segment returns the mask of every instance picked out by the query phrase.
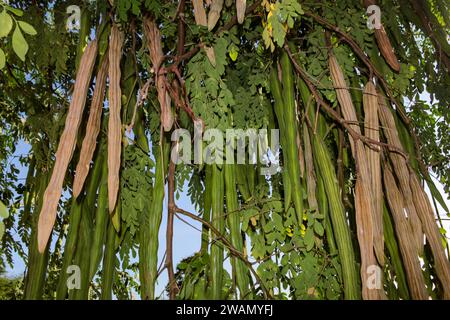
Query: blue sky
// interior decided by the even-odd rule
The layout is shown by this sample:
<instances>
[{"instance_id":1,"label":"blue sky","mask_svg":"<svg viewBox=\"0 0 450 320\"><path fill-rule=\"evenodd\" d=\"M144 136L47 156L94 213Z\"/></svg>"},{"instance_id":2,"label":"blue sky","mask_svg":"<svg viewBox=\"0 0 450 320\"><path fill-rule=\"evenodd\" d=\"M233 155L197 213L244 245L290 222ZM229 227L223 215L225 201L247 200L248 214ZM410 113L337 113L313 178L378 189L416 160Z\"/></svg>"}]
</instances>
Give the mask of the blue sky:
<instances>
[{"instance_id":1,"label":"blue sky","mask_svg":"<svg viewBox=\"0 0 450 320\"><path fill-rule=\"evenodd\" d=\"M174 264L176 266L178 262L196 252L200 248L201 242L201 237L199 231L193 228L193 226L201 230L201 224L188 218L182 218L189 222L192 226L188 225L179 219L175 217L174 226L174 246L173 250ZM17 145L17 149L11 160L20 170L19 178L21 183L25 178L28 170L20 164L18 160L20 156L24 156L28 154L30 150L29 146L26 142L22 141ZM163 259L165 251L165 244L166 240L165 235L166 231L167 211L167 199L164 200L163 217L159 234L159 241L160 245L158 254L160 262ZM25 265L23 260L16 254L14 256L14 264L13 268L7 268L7 276L22 276L25 270ZM176 200L178 206L190 212L195 213L195 209L190 200L187 196L186 192L181 192L179 200ZM159 279L157 287L157 295L163 291L167 282L167 272L163 272ZM182 189L187 191L187 185ZM19 239L16 235L18 241Z\"/></svg>"}]
</instances>

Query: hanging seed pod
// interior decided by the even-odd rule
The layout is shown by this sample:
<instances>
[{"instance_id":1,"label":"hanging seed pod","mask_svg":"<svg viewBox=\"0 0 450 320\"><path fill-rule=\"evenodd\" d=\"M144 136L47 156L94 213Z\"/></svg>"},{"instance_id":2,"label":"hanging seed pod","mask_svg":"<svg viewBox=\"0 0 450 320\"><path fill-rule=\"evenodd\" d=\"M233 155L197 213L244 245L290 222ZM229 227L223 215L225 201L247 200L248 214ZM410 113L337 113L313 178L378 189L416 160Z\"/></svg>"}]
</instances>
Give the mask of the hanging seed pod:
<instances>
[{"instance_id":1,"label":"hanging seed pod","mask_svg":"<svg viewBox=\"0 0 450 320\"><path fill-rule=\"evenodd\" d=\"M110 111L109 115L108 134L108 205L110 214L112 214L116 206L120 180L119 175L121 159L122 139L121 108L121 88L120 84L121 74L120 62L122 53L122 48L124 37L116 24L114 24L111 30L109 56L110 65L109 66L109 79L110 83L109 94L109 107Z\"/></svg>"},{"instance_id":2,"label":"hanging seed pod","mask_svg":"<svg viewBox=\"0 0 450 320\"><path fill-rule=\"evenodd\" d=\"M426 289L425 282L417 253L417 251L411 227L405 216L403 208L404 206L404 199L400 191L397 187L392 171L389 165L385 164L384 169L384 182L386 190L386 194L392 216L394 221L396 233L399 240L400 251L403 259L403 263L405 268L411 296L413 299L424 300L428 300L428 294Z\"/></svg>"},{"instance_id":3,"label":"hanging seed pod","mask_svg":"<svg viewBox=\"0 0 450 320\"><path fill-rule=\"evenodd\" d=\"M212 210L211 212L212 224L219 232L224 233L224 219L223 215L224 205L224 168L220 169L217 165L213 164L212 169L212 187L213 191L212 196ZM213 300L219 300L223 299L222 288L223 290L223 277L224 269L223 265L224 259L224 250L219 240L215 240L215 235L211 246L210 263L211 289L211 296Z\"/></svg>"},{"instance_id":4,"label":"hanging seed pod","mask_svg":"<svg viewBox=\"0 0 450 320\"><path fill-rule=\"evenodd\" d=\"M194 16L196 24L200 26L207 26L207 18L205 10L203 4L203 0L193 0L192 2L194 10Z\"/></svg>"},{"instance_id":5,"label":"hanging seed pod","mask_svg":"<svg viewBox=\"0 0 450 320\"><path fill-rule=\"evenodd\" d=\"M174 120L171 108L171 101L170 96L166 87L166 80L165 76L159 74L160 67L164 57L162 49L160 32L156 23L152 17L146 17L144 21L144 31L147 41L154 72L155 72L155 80L158 97L161 109L161 123L165 132L170 131L173 125Z\"/></svg>"},{"instance_id":6,"label":"hanging seed pod","mask_svg":"<svg viewBox=\"0 0 450 320\"><path fill-rule=\"evenodd\" d=\"M238 21L239 24L242 24L245 18L246 4L246 0L236 0L237 22Z\"/></svg>"},{"instance_id":7,"label":"hanging seed pod","mask_svg":"<svg viewBox=\"0 0 450 320\"><path fill-rule=\"evenodd\" d=\"M423 244L424 246L422 225L413 202L413 197L410 184L409 183L409 173L407 160L401 155L390 151L389 156L392 162L395 174L399 182L401 192L405 199L404 204L408 214L408 220L411 225L415 243L419 254L423 253ZM394 118L386 103L386 99L380 92L378 95L379 111L379 115L383 129L385 135L388 143L400 150L404 150L403 149L396 126Z\"/></svg>"},{"instance_id":8,"label":"hanging seed pod","mask_svg":"<svg viewBox=\"0 0 450 320\"><path fill-rule=\"evenodd\" d=\"M216 67L216 60L214 48L205 46L204 49L208 59L213 67Z\"/></svg>"},{"instance_id":9,"label":"hanging seed pod","mask_svg":"<svg viewBox=\"0 0 450 320\"><path fill-rule=\"evenodd\" d=\"M243 164L237 164L236 167L236 179L238 187L239 190L244 201L247 202L251 199L251 192L250 192L247 180L245 167L247 167Z\"/></svg>"},{"instance_id":10,"label":"hanging seed pod","mask_svg":"<svg viewBox=\"0 0 450 320\"><path fill-rule=\"evenodd\" d=\"M106 241L107 227L109 218L107 206L108 202L108 192L107 181L108 173L107 162L103 160L100 186L99 187L97 205L95 219L95 228L93 229L92 242L90 250L90 255L89 278L91 281L94 277L100 263L103 252L103 247Z\"/></svg>"},{"instance_id":11,"label":"hanging seed pod","mask_svg":"<svg viewBox=\"0 0 450 320\"><path fill-rule=\"evenodd\" d=\"M227 216L228 223L230 232L231 242L234 248L236 248L239 252L243 252L243 240L241 231L238 200L236 190L236 176L235 165L225 164L225 181ZM250 276L248 270L243 261L233 256L232 261L232 265L236 279L237 286L238 286L242 299L252 299L249 280Z\"/></svg>"},{"instance_id":12,"label":"hanging seed pod","mask_svg":"<svg viewBox=\"0 0 450 320\"><path fill-rule=\"evenodd\" d=\"M285 125L285 139L286 147L284 151L287 159L287 168L291 182L292 192L292 197L296 211L299 223L301 223L303 214L303 192L300 180L301 173L299 157L299 152L297 144L298 126L295 112L296 108L295 101L295 94L293 74L292 65L289 57L284 50L280 61L282 69L282 98L284 102L283 117Z\"/></svg>"},{"instance_id":13,"label":"hanging seed pod","mask_svg":"<svg viewBox=\"0 0 450 320\"><path fill-rule=\"evenodd\" d=\"M303 133L305 150L304 155L306 172L307 190L307 197L310 210L317 210L318 206L316 184L317 178L314 169L314 163L312 150L311 143L308 130L306 123L304 123L303 128Z\"/></svg>"},{"instance_id":14,"label":"hanging seed pod","mask_svg":"<svg viewBox=\"0 0 450 320\"><path fill-rule=\"evenodd\" d=\"M380 52L388 64L394 71L399 72L400 70L400 65L396 56L394 50L387 34L383 25L381 25L381 28L376 28L374 32L377 44L379 48ZM373 0L364 0L364 4L366 8L373 5L377 5L377 1Z\"/></svg>"},{"instance_id":15,"label":"hanging seed pod","mask_svg":"<svg viewBox=\"0 0 450 320\"><path fill-rule=\"evenodd\" d=\"M205 10L203 6L203 1L201 0L193 0L194 14L195 20L197 25L202 26L207 26L208 24L207 18ZM203 46L204 49L208 59L213 67L216 67L216 60L215 55L214 48L206 46Z\"/></svg>"},{"instance_id":16,"label":"hanging seed pod","mask_svg":"<svg viewBox=\"0 0 450 320\"><path fill-rule=\"evenodd\" d=\"M220 17L220 14L223 6L224 0L212 0L209 13L208 16L208 30L211 31L215 26Z\"/></svg>"},{"instance_id":17,"label":"hanging seed pod","mask_svg":"<svg viewBox=\"0 0 450 320\"><path fill-rule=\"evenodd\" d=\"M383 26L379 29L375 29L375 35L377 43L378 46L382 55L388 64L394 71L399 72L400 70L400 64L395 54L395 53L388 36L384 28L384 26Z\"/></svg>"},{"instance_id":18,"label":"hanging seed pod","mask_svg":"<svg viewBox=\"0 0 450 320\"><path fill-rule=\"evenodd\" d=\"M204 191L203 212L203 220L210 222L211 218L211 213L212 191L212 175L211 177L212 172L211 165L205 165L205 174L204 183L205 187ZM208 251L210 241L209 234L209 229L206 225L202 225L202 235L201 252L204 253ZM235 170L237 171L240 165L237 165ZM238 173L236 177L240 176ZM241 193L242 196L242 190Z\"/></svg>"},{"instance_id":19,"label":"hanging seed pod","mask_svg":"<svg viewBox=\"0 0 450 320\"><path fill-rule=\"evenodd\" d=\"M420 184L415 172L411 172L410 177L410 182L413 195L414 203L422 223L424 231L431 248L433 254L436 273L442 285L444 294L443 298L447 300L450 299L450 264L448 259L446 256L444 248L442 245L440 232L435 220L435 216L428 197Z\"/></svg>"},{"instance_id":20,"label":"hanging seed pod","mask_svg":"<svg viewBox=\"0 0 450 320\"><path fill-rule=\"evenodd\" d=\"M156 168L152 199L148 213L143 218L139 238L140 243L139 250L140 263L139 263L141 286L141 298L144 300L155 300L155 286L158 275L158 248L159 244L158 233L162 219L163 203L165 195L165 180L169 163L170 149L170 143L162 139L162 145L156 149Z\"/></svg>"},{"instance_id":21,"label":"hanging seed pod","mask_svg":"<svg viewBox=\"0 0 450 320\"><path fill-rule=\"evenodd\" d=\"M93 40L87 47L81 59L80 66L77 75L72 99L66 120L64 130L61 136L57 151L55 157L55 163L50 181L44 194L43 203L39 218L38 227L38 251L43 254L53 228L56 217L58 204L61 196L64 179L68 166L72 158L76 143L77 135L86 101L90 81L97 54L97 41Z\"/></svg>"},{"instance_id":22,"label":"hanging seed pod","mask_svg":"<svg viewBox=\"0 0 450 320\"><path fill-rule=\"evenodd\" d=\"M374 228L373 217L375 216L374 207L371 201L365 201L367 195L371 193L371 178L369 166L364 145L361 140L354 141L350 134L350 140L353 156L357 165L357 179L355 189L355 205L357 229L357 233L361 254L361 272L363 299L379 299L383 298L384 291L380 290L372 290L368 288L368 273L367 271L370 266L376 265L376 260L374 254L373 232ZM336 89L337 96L342 112L344 118L347 122L352 123L351 127L357 134L361 135L361 131L358 123L358 119L344 75L340 66L334 54L330 52L329 59L329 65L333 84Z\"/></svg>"},{"instance_id":23,"label":"hanging seed pod","mask_svg":"<svg viewBox=\"0 0 450 320\"><path fill-rule=\"evenodd\" d=\"M73 187L73 193L75 198L77 198L81 192L86 178L89 172L90 166L95 149L98 135L100 131L101 119L104 99L105 95L106 81L109 63L108 62L108 57L105 57L97 74L96 79L96 83L89 115L85 137L83 141L80 153L80 158L76 168L76 172Z\"/></svg>"},{"instance_id":24,"label":"hanging seed pod","mask_svg":"<svg viewBox=\"0 0 450 320\"><path fill-rule=\"evenodd\" d=\"M370 176L372 191L370 198L373 199L373 204L374 214L373 218L374 228L374 247L376 255L380 265L384 265L384 244L383 223L382 192L380 154L380 148L374 145L370 147L366 147L367 155L367 159L369 163ZM378 111L378 95L374 84L370 80L364 88L363 103L365 120L365 136L375 141L380 141Z\"/></svg>"},{"instance_id":25,"label":"hanging seed pod","mask_svg":"<svg viewBox=\"0 0 450 320\"><path fill-rule=\"evenodd\" d=\"M316 171L320 173L323 180L323 184L328 202L330 215L339 255L342 268L342 274L344 290L344 298L350 300L360 299L360 288L358 288L358 275L356 267L356 262L349 227L347 223L345 211L342 201L336 175L333 164L328 151L324 143L317 134L315 135L311 134L312 138L312 142L313 152L317 169Z\"/></svg>"},{"instance_id":26,"label":"hanging seed pod","mask_svg":"<svg viewBox=\"0 0 450 320\"><path fill-rule=\"evenodd\" d=\"M106 241L102 264L101 287L101 300L112 300L112 296L113 286L116 268L116 254L115 243L116 233L115 229L110 219L107 229Z\"/></svg>"},{"instance_id":27,"label":"hanging seed pod","mask_svg":"<svg viewBox=\"0 0 450 320\"><path fill-rule=\"evenodd\" d=\"M389 258L389 265L392 266L392 270L395 275L395 281L398 285L398 293L400 298L404 300L410 300L410 296L406 278L406 274L399 247L398 243L398 239L395 235L394 226L389 212L385 200L383 203L383 226L385 243Z\"/></svg>"}]
</instances>

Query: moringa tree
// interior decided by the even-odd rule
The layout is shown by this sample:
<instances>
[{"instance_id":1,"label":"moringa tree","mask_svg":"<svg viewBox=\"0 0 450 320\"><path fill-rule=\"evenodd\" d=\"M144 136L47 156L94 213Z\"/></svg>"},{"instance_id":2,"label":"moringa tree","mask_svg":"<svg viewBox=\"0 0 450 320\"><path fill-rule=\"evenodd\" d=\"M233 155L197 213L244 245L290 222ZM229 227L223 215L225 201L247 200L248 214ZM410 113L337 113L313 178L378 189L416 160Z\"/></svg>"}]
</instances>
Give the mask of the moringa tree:
<instances>
[{"instance_id":1,"label":"moringa tree","mask_svg":"<svg viewBox=\"0 0 450 320\"><path fill-rule=\"evenodd\" d=\"M138 291L142 299L157 299L156 282L163 271L168 273L167 296L171 299L450 299L450 269L446 231L441 214L449 214L444 197L434 184L438 179L448 195L450 190L449 77L449 5L445 0L321 1L277 0L203 0L13 1L0 3L0 119L2 134L0 141L0 200L9 208L9 215L2 214L0 263L12 265L15 254L27 261L23 289L25 299L128 299ZM174 240L174 220L200 223L198 248L188 248L196 253L175 266L173 256ZM252 139L226 140L229 132L258 132L256 151ZM176 198L183 192L197 210L189 213ZM163 245L158 239L163 216L168 221ZM79 275L79 289L68 290L67 282ZM238 146L249 152L237 162ZM160 245L166 249L163 261L157 261ZM269 148L279 137L280 149ZM13 162L18 150L26 153ZM265 170L276 163L277 170Z\"/></svg>"}]
</instances>

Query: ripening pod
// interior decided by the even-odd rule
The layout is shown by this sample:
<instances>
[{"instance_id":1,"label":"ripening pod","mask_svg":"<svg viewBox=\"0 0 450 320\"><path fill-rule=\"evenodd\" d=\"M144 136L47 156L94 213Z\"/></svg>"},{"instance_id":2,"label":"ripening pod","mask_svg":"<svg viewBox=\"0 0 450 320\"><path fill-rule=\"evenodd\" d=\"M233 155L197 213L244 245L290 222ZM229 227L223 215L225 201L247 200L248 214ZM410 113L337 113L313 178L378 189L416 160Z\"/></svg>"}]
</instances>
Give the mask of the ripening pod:
<instances>
[{"instance_id":1,"label":"ripening pod","mask_svg":"<svg viewBox=\"0 0 450 320\"><path fill-rule=\"evenodd\" d=\"M164 95L164 101L160 100L161 104L161 123L165 132L169 132L172 128L173 127L174 119L172 112L171 105L171 99L169 94L167 90L163 91L165 92L161 92L161 95Z\"/></svg>"}]
</instances>

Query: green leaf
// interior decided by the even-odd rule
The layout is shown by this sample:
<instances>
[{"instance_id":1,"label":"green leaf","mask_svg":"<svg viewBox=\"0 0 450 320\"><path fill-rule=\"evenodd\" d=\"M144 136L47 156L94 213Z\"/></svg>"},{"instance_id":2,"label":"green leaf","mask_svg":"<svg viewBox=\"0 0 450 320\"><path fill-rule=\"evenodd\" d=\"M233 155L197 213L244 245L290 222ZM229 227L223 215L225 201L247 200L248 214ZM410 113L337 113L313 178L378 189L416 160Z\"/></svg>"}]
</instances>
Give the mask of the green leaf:
<instances>
[{"instance_id":1,"label":"green leaf","mask_svg":"<svg viewBox=\"0 0 450 320\"><path fill-rule=\"evenodd\" d=\"M272 25L272 32L273 38L275 43L277 43L279 47L282 47L284 44L286 33L286 31L283 26L282 22L279 21L278 16L275 14L269 18L269 23L273 24Z\"/></svg>"},{"instance_id":2,"label":"green leaf","mask_svg":"<svg viewBox=\"0 0 450 320\"><path fill-rule=\"evenodd\" d=\"M306 246L306 250L309 251L314 247L314 233L312 229L310 228L309 227L306 231L305 237L304 238L304 242Z\"/></svg>"},{"instance_id":3,"label":"green leaf","mask_svg":"<svg viewBox=\"0 0 450 320\"><path fill-rule=\"evenodd\" d=\"M23 11L19 9L13 8L9 6L7 6L6 9L11 12L17 16L21 16L19 17L23 16Z\"/></svg>"},{"instance_id":4,"label":"green leaf","mask_svg":"<svg viewBox=\"0 0 450 320\"><path fill-rule=\"evenodd\" d=\"M0 217L4 219L8 218L9 214L7 207L5 206L3 202L0 201Z\"/></svg>"},{"instance_id":5,"label":"green leaf","mask_svg":"<svg viewBox=\"0 0 450 320\"><path fill-rule=\"evenodd\" d=\"M37 32L34 27L26 22L22 21L18 21L18 23L21 29L26 33L30 35L36 35L37 33Z\"/></svg>"},{"instance_id":6,"label":"green leaf","mask_svg":"<svg viewBox=\"0 0 450 320\"><path fill-rule=\"evenodd\" d=\"M0 70L4 68L6 61L5 55L4 51L0 48Z\"/></svg>"},{"instance_id":7,"label":"green leaf","mask_svg":"<svg viewBox=\"0 0 450 320\"><path fill-rule=\"evenodd\" d=\"M9 34L11 30L13 25L13 21L11 17L7 12L6 14L6 10L3 10L1 14L0 12L0 38L5 37Z\"/></svg>"},{"instance_id":8,"label":"green leaf","mask_svg":"<svg viewBox=\"0 0 450 320\"><path fill-rule=\"evenodd\" d=\"M18 27L16 27L13 34L12 40L12 44L14 51L17 55L22 61L25 61L25 57L28 51L29 47L22 33Z\"/></svg>"},{"instance_id":9,"label":"green leaf","mask_svg":"<svg viewBox=\"0 0 450 320\"><path fill-rule=\"evenodd\" d=\"M323 236L324 234L324 229L321 223L317 221L315 221L314 226L314 230L319 236Z\"/></svg>"}]
</instances>

